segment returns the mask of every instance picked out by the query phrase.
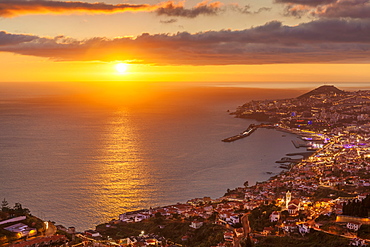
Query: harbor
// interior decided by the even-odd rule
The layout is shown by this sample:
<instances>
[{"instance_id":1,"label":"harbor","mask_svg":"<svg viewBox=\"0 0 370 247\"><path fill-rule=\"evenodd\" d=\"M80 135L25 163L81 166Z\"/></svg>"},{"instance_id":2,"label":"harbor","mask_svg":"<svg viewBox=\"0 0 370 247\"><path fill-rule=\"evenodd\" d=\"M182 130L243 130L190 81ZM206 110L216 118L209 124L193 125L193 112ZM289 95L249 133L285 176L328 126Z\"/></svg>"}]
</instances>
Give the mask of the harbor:
<instances>
[{"instance_id":1,"label":"harbor","mask_svg":"<svg viewBox=\"0 0 370 247\"><path fill-rule=\"evenodd\" d=\"M318 142L322 142L322 138L315 137L312 135L305 135L301 133L292 131L293 130L289 129L273 126L269 124L261 124L257 125L253 124L250 124L247 129L239 134L222 140L224 142L232 142L241 139L250 135L256 130L261 127L266 128L274 128L280 131L284 131L289 133L293 133L297 134L299 139L291 141L295 148L306 148L306 152L291 153L287 153L286 156L302 156L302 158L298 158L284 157L274 162L279 164L279 168L290 170L295 164L302 162L302 160L307 158L313 154L315 150L317 150L320 145Z\"/></svg>"}]
</instances>

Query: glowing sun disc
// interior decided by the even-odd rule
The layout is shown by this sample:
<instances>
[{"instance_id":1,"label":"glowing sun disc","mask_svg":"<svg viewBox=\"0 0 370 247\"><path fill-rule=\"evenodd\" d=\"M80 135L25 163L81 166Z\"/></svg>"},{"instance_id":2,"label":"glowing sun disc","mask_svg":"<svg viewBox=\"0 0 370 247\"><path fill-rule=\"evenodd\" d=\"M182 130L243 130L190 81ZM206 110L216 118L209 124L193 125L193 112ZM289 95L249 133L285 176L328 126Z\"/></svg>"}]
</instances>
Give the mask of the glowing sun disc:
<instances>
[{"instance_id":1,"label":"glowing sun disc","mask_svg":"<svg viewBox=\"0 0 370 247\"><path fill-rule=\"evenodd\" d=\"M128 65L123 63L118 63L118 65L117 63L115 67L117 71L117 72L121 74L125 73L128 67Z\"/></svg>"}]
</instances>

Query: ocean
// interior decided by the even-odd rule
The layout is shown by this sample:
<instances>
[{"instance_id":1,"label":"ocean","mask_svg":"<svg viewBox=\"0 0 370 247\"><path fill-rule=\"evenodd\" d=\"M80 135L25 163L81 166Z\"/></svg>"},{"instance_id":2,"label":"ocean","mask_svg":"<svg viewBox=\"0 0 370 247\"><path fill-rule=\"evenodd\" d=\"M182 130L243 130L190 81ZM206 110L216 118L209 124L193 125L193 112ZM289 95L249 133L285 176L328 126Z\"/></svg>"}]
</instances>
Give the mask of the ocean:
<instances>
[{"instance_id":1,"label":"ocean","mask_svg":"<svg viewBox=\"0 0 370 247\"><path fill-rule=\"evenodd\" d=\"M246 180L252 185L282 171L275 162L287 153L301 151L293 147L291 140L298 137L270 129L259 129L249 137L230 143L220 142L225 138L239 133L257 121L235 118L227 113L249 100L294 97L302 94L300 90L257 89L193 84L189 85L153 84L134 85L70 84L9 84L0 84L0 199L4 198L12 205L17 202L30 209L31 213L45 220L50 220L67 227L74 226L79 231L93 229L98 224L117 218L119 214L138 209L182 203L192 198L208 196L214 199L223 196L227 189L241 187Z\"/></svg>"}]
</instances>

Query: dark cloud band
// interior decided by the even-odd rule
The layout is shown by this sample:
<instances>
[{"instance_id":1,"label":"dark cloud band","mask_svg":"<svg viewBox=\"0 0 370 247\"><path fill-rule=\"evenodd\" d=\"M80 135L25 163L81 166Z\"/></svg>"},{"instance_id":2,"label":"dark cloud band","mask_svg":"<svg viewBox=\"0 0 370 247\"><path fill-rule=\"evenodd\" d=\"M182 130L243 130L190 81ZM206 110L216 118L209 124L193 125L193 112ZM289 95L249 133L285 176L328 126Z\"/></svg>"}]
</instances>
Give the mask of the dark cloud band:
<instances>
[{"instance_id":1,"label":"dark cloud band","mask_svg":"<svg viewBox=\"0 0 370 247\"><path fill-rule=\"evenodd\" d=\"M8 42L1 44L0 50L19 54L46 57L59 60L99 60L103 61L122 60L139 60L143 63L207 65L218 64L262 64L285 63L311 63L334 62L349 60L370 60L370 20L331 20L325 19L302 24L295 26L284 26L281 22L275 21L254 28L234 31L228 30L202 32L194 34L183 32L172 35L168 34L143 34L135 38L119 38L113 39L97 38L81 41L58 37L53 39L24 35L6 34Z\"/></svg>"}]
</instances>

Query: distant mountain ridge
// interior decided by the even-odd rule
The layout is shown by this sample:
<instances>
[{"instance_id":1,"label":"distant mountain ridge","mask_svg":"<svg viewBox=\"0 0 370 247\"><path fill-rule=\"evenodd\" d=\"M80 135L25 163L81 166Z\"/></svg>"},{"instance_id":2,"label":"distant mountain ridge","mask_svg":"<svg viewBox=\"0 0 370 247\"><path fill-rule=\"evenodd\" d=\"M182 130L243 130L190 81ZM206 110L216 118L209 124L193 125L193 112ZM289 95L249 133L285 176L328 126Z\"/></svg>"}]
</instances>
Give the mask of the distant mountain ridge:
<instances>
[{"instance_id":1,"label":"distant mountain ridge","mask_svg":"<svg viewBox=\"0 0 370 247\"><path fill-rule=\"evenodd\" d=\"M339 89L332 85L324 85L302 95L297 97L298 99L309 98L310 96L322 94L343 94L346 92L344 91Z\"/></svg>"}]
</instances>

